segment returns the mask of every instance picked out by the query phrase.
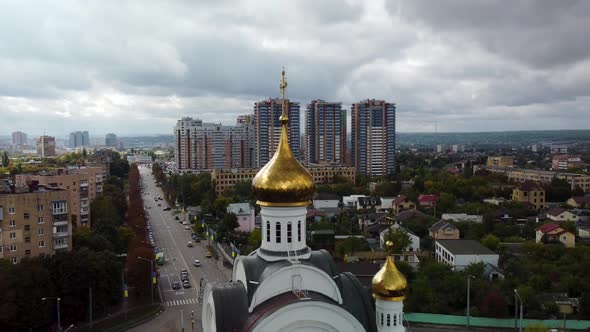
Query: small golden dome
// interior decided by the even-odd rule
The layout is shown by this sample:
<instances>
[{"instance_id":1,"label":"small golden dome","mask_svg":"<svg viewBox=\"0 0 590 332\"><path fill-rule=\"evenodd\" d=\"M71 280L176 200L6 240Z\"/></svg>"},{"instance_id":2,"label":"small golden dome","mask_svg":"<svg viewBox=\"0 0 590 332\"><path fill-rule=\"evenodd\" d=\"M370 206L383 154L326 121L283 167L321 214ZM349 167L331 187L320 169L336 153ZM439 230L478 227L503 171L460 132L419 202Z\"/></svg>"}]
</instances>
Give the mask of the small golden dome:
<instances>
[{"instance_id":1,"label":"small golden dome","mask_svg":"<svg viewBox=\"0 0 590 332\"><path fill-rule=\"evenodd\" d=\"M405 299L405 295L404 292L407 287L407 281L403 274L398 270L391 256L388 256L386 262L379 272L372 278L372 284L373 296L378 299L389 301L401 301Z\"/></svg>"},{"instance_id":2,"label":"small golden dome","mask_svg":"<svg viewBox=\"0 0 590 332\"><path fill-rule=\"evenodd\" d=\"M286 113L287 105L285 94L287 83L283 69L281 83L280 85L282 94L282 114L279 119L282 125L281 135L277 149L272 159L257 173L252 182L253 191L257 199L257 204L264 206L305 206L310 204L315 190L312 177L308 170L297 161L293 155L289 145L287 131L287 125L289 120Z\"/></svg>"}]
</instances>

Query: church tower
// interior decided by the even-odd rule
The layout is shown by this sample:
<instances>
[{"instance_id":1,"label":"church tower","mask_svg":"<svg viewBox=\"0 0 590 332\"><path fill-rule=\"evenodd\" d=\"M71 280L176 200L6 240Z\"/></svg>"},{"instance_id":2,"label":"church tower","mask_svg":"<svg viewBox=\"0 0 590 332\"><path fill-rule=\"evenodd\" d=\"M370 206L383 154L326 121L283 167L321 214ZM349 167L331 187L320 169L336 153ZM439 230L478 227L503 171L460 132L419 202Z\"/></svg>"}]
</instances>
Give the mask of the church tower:
<instances>
[{"instance_id":1,"label":"church tower","mask_svg":"<svg viewBox=\"0 0 590 332\"><path fill-rule=\"evenodd\" d=\"M282 126L281 137L276 151L273 157L255 176L252 183L254 193L261 208L262 225L262 242L258 252L259 256L267 261L275 261L287 259L306 259L310 257L311 250L306 243L306 219L307 207L311 202L315 188L311 174L296 160L289 146L287 127L288 122L286 94L287 82L283 68L280 86L282 97L282 114L279 119Z\"/></svg>"},{"instance_id":2,"label":"church tower","mask_svg":"<svg viewBox=\"0 0 590 332\"><path fill-rule=\"evenodd\" d=\"M372 283L373 297L375 298L376 322L378 332L406 332L403 323L403 301L405 298L405 291L407 287L407 280L397 268L392 256L388 255L386 262L379 272L373 278ZM391 248L392 244L389 240L385 246Z\"/></svg>"}]
</instances>

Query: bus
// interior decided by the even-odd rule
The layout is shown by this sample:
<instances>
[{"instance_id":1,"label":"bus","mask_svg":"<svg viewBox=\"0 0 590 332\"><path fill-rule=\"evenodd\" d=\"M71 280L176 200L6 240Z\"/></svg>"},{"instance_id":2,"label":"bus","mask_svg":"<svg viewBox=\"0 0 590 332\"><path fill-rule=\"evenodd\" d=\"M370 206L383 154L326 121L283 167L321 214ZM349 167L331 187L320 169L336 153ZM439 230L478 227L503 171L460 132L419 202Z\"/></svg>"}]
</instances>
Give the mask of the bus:
<instances>
[{"instance_id":1,"label":"bus","mask_svg":"<svg viewBox=\"0 0 590 332\"><path fill-rule=\"evenodd\" d=\"M156 257L156 263L159 265L164 265L165 258L164 260L164 254L162 252L158 252L155 257Z\"/></svg>"}]
</instances>

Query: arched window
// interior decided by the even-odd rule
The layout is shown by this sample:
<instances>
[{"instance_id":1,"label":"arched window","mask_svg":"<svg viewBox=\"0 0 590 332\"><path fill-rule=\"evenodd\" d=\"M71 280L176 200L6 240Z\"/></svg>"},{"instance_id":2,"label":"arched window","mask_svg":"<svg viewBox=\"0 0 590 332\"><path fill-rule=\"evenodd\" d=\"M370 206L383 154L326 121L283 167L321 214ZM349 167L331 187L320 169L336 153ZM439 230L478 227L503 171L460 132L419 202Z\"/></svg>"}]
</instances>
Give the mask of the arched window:
<instances>
[{"instance_id":1,"label":"arched window","mask_svg":"<svg viewBox=\"0 0 590 332\"><path fill-rule=\"evenodd\" d=\"M384 321L384 316L382 312L380 315L380 323L383 327Z\"/></svg>"},{"instance_id":2,"label":"arched window","mask_svg":"<svg viewBox=\"0 0 590 332\"><path fill-rule=\"evenodd\" d=\"M391 318L390 314L387 314L387 325L388 327L391 326Z\"/></svg>"},{"instance_id":3,"label":"arched window","mask_svg":"<svg viewBox=\"0 0 590 332\"><path fill-rule=\"evenodd\" d=\"M275 237L276 239L276 243L281 243L281 224L278 222L277 221L275 226L276 230Z\"/></svg>"},{"instance_id":4,"label":"arched window","mask_svg":"<svg viewBox=\"0 0 590 332\"><path fill-rule=\"evenodd\" d=\"M301 225L302 227L301 222L302 221L298 221L298 231L297 229L298 235L298 242L301 242L301 231L302 233Z\"/></svg>"},{"instance_id":5,"label":"arched window","mask_svg":"<svg viewBox=\"0 0 590 332\"><path fill-rule=\"evenodd\" d=\"M287 243L292 243L292 223L290 222L288 222L287 227Z\"/></svg>"},{"instance_id":6,"label":"arched window","mask_svg":"<svg viewBox=\"0 0 590 332\"><path fill-rule=\"evenodd\" d=\"M394 319L393 322L394 326L397 326L397 315L394 315Z\"/></svg>"},{"instance_id":7,"label":"arched window","mask_svg":"<svg viewBox=\"0 0 590 332\"><path fill-rule=\"evenodd\" d=\"M269 242L270 242L271 238L271 230L270 221L267 221L266 224L266 241Z\"/></svg>"}]
</instances>

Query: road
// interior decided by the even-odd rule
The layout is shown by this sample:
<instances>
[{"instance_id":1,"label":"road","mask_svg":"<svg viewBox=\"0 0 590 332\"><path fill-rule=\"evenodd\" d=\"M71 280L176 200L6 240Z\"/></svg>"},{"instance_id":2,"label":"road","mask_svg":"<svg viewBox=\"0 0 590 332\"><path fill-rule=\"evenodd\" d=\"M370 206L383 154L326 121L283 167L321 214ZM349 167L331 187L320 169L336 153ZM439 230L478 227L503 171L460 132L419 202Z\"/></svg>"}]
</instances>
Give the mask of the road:
<instances>
[{"instance_id":1,"label":"road","mask_svg":"<svg viewBox=\"0 0 590 332\"><path fill-rule=\"evenodd\" d=\"M194 247L187 247L188 242L192 241L190 230L185 230L185 226L180 223L183 218L183 214L175 214L174 210L168 211L163 210L168 204L163 200L155 201L155 197L162 197L163 193L160 188L156 186L155 180L151 173L151 168L144 166L139 166L141 183L144 188L144 207L148 210L150 224L152 229L155 243L159 250L164 253L166 259L165 264L159 267L160 276L159 281L159 290L162 294L165 311L158 317L146 324L137 327L128 331L181 331L181 310L183 315L185 331L191 331L191 311L194 311L194 331L201 331L201 305L198 301L199 283L202 277L211 282L223 282L228 281L220 269L211 258L206 258L205 241L201 243L193 243ZM180 272L183 268L188 270L192 288L176 290L172 289L172 284L176 281L180 282ZM201 267L196 267L192 264L196 258L201 261ZM174 220L177 215L181 221Z\"/></svg>"}]
</instances>

